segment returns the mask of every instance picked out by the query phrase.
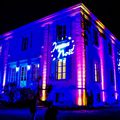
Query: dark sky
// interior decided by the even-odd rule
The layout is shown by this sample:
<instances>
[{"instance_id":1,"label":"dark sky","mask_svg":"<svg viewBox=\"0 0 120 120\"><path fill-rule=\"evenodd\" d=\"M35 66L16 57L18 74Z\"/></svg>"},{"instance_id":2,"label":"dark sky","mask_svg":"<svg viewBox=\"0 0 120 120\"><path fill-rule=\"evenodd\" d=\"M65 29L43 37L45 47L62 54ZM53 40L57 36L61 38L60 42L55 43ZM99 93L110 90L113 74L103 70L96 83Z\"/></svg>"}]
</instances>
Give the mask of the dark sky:
<instances>
[{"instance_id":1,"label":"dark sky","mask_svg":"<svg viewBox=\"0 0 120 120\"><path fill-rule=\"evenodd\" d=\"M81 0L30 0L32 1L24 0L25 1L19 0L0 0L0 34L1 34L8 31L12 29L14 29L25 24L36 20L40 18L50 14L57 11L65 8L76 4L80 2ZM82 0L84 4L94 13L96 17L100 19L105 26L117 37L120 39L120 30L119 32L120 24L120 7L119 0Z\"/></svg>"}]
</instances>

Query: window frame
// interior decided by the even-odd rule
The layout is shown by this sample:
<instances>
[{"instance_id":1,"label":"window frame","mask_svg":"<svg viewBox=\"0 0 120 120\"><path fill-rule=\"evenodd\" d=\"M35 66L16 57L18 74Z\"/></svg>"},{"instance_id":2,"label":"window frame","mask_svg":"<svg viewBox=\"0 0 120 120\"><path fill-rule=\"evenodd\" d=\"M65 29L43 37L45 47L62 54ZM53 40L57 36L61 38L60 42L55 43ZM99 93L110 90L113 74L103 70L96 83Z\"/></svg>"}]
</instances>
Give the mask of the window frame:
<instances>
[{"instance_id":1,"label":"window frame","mask_svg":"<svg viewBox=\"0 0 120 120\"><path fill-rule=\"evenodd\" d=\"M66 58L62 58L64 59L60 59L56 61L56 80L66 80L66 72L67 74L66 65ZM60 62L62 63L59 63ZM59 72L59 70L60 70L60 71Z\"/></svg>"},{"instance_id":2,"label":"window frame","mask_svg":"<svg viewBox=\"0 0 120 120\"><path fill-rule=\"evenodd\" d=\"M59 24L57 24L56 27L56 37L58 42L60 42L66 39L67 33L67 25L63 24L65 25Z\"/></svg>"},{"instance_id":3,"label":"window frame","mask_svg":"<svg viewBox=\"0 0 120 120\"><path fill-rule=\"evenodd\" d=\"M101 72L99 63L94 63L94 81L98 83L102 82L101 81L101 76L100 72Z\"/></svg>"},{"instance_id":4,"label":"window frame","mask_svg":"<svg viewBox=\"0 0 120 120\"><path fill-rule=\"evenodd\" d=\"M25 87L27 86L27 66L21 66L20 73L20 83L20 87ZM23 86L21 85L22 83L23 85L22 81L23 82L26 84Z\"/></svg>"},{"instance_id":5,"label":"window frame","mask_svg":"<svg viewBox=\"0 0 120 120\"><path fill-rule=\"evenodd\" d=\"M112 55L112 45L110 41L108 44L108 52L111 57Z\"/></svg>"},{"instance_id":6,"label":"window frame","mask_svg":"<svg viewBox=\"0 0 120 120\"><path fill-rule=\"evenodd\" d=\"M16 68L14 67L9 67L8 80L9 83L17 82L17 77Z\"/></svg>"},{"instance_id":7,"label":"window frame","mask_svg":"<svg viewBox=\"0 0 120 120\"><path fill-rule=\"evenodd\" d=\"M28 37L23 37L22 40L22 51L26 51L28 48Z\"/></svg>"},{"instance_id":8,"label":"window frame","mask_svg":"<svg viewBox=\"0 0 120 120\"><path fill-rule=\"evenodd\" d=\"M95 29L94 27L93 32L93 41L94 45L98 47L99 45L99 32L96 27Z\"/></svg>"}]
</instances>

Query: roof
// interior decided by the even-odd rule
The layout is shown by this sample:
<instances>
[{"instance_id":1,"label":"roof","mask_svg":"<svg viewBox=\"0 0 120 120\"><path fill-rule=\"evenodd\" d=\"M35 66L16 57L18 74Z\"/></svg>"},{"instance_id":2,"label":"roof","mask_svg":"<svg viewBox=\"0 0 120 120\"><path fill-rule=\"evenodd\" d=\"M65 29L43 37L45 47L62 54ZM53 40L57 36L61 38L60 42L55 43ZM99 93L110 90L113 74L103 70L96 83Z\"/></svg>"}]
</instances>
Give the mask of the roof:
<instances>
[{"instance_id":1,"label":"roof","mask_svg":"<svg viewBox=\"0 0 120 120\"><path fill-rule=\"evenodd\" d=\"M117 38L101 23L103 22L100 22L98 18L96 18L94 14L90 11L88 9L83 3L80 3L75 5L62 10L54 13L52 14L37 20L33 22L27 24L18 28L5 33L1 35L0 34L0 39L5 39L7 40L16 33L19 32L23 31L29 28L33 28L31 27L35 26L33 27L38 26L39 23L41 26L45 26L47 24L51 24L53 20L57 17L61 17L60 16L71 12L75 13L73 12L80 12L81 9L87 14L91 16L94 21L96 21L96 24L101 28L105 30L105 32L107 32L113 40L116 40Z\"/></svg>"}]
</instances>

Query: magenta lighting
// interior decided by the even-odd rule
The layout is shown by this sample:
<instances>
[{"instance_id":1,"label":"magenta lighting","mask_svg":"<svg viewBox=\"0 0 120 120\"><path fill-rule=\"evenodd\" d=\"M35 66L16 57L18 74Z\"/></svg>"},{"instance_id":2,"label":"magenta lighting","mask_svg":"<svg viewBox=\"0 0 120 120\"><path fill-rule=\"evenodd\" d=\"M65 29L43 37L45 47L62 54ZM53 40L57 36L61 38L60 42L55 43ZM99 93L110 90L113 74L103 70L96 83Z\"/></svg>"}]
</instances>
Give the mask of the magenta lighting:
<instances>
[{"instance_id":1,"label":"magenta lighting","mask_svg":"<svg viewBox=\"0 0 120 120\"><path fill-rule=\"evenodd\" d=\"M117 84L116 71L116 63L115 58L116 60L115 50L114 41L113 43L112 48L113 58L112 56L113 63L113 67L114 71L113 69L114 73L114 92L116 93L114 93L116 101L118 98L117 88ZM111 41L113 41L113 39L115 38L111 37ZM116 53L119 54L119 53L120 52Z\"/></svg>"},{"instance_id":2,"label":"magenta lighting","mask_svg":"<svg viewBox=\"0 0 120 120\"><path fill-rule=\"evenodd\" d=\"M101 37L99 38L100 42L100 46L99 53L100 57L101 69L101 86L102 92L101 90L102 94L102 101L105 102L105 87L104 83L105 85L104 76L105 76L104 69L104 53L103 48L104 50L103 45L102 38Z\"/></svg>"},{"instance_id":3,"label":"magenta lighting","mask_svg":"<svg viewBox=\"0 0 120 120\"><path fill-rule=\"evenodd\" d=\"M43 103L47 103L43 101L52 101L54 105L61 107L68 108L81 107L97 107L106 105L118 104L119 106L120 100L120 42L107 28L92 12L84 5L84 4L80 3L70 7L47 16L38 20L25 25L9 32L0 35L0 90L3 94L7 87L13 84L18 88L23 89L31 89Z\"/></svg>"}]
</instances>

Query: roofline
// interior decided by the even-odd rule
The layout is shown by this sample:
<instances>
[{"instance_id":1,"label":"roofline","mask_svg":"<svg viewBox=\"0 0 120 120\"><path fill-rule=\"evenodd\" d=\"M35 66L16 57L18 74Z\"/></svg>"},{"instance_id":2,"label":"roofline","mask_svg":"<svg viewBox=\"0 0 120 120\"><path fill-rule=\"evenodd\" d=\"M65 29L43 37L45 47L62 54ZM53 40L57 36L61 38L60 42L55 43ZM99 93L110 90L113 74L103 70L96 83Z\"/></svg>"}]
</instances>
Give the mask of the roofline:
<instances>
[{"instance_id":1,"label":"roofline","mask_svg":"<svg viewBox=\"0 0 120 120\"><path fill-rule=\"evenodd\" d=\"M54 18L63 14L65 14L74 10L80 10L80 9L84 10L85 13L91 16L94 21L96 21L97 25L101 27L101 28L106 30L104 31L111 35L112 37L111 38L115 40L117 39L110 31L110 30L105 27L102 23L103 22L100 22L98 18L82 3L81 3L74 5L70 7L64 9L49 15L35 21L34 21L22 26L8 32L4 33L1 35L0 34L0 39L3 39L7 37L7 38L16 32L18 32L19 29L19 31L30 27L34 25L41 24L41 26L43 22L46 22L47 25L53 17Z\"/></svg>"},{"instance_id":2,"label":"roofline","mask_svg":"<svg viewBox=\"0 0 120 120\"><path fill-rule=\"evenodd\" d=\"M81 3L75 5L64 9L53 13L53 14L48 15L37 20L26 24L17 28L4 33L0 35L0 39L5 38L3 37L8 37L8 36L13 34L15 32L24 28L31 27L29 26L40 24L41 23L42 24L44 22L49 22L51 19L56 17L62 14L64 14L71 11L76 9L80 9L80 7Z\"/></svg>"}]
</instances>

